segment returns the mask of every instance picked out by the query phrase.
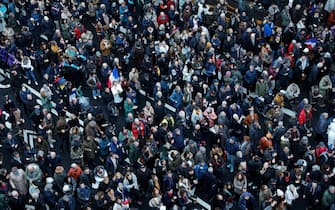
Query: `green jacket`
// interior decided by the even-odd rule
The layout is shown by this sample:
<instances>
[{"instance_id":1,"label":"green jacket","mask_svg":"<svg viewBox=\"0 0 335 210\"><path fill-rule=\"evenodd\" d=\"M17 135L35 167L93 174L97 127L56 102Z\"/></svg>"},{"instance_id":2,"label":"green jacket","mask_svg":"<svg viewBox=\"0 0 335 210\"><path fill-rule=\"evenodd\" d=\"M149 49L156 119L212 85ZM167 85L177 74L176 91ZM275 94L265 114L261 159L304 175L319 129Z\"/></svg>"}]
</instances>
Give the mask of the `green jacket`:
<instances>
[{"instance_id":1,"label":"green jacket","mask_svg":"<svg viewBox=\"0 0 335 210\"><path fill-rule=\"evenodd\" d=\"M132 103L128 103L126 99L124 102L124 106L125 116L129 115L128 114L128 113L132 113L133 115L134 109L133 111L134 104Z\"/></svg>"},{"instance_id":2,"label":"green jacket","mask_svg":"<svg viewBox=\"0 0 335 210\"><path fill-rule=\"evenodd\" d=\"M261 96L263 96L264 97L267 93L269 89L268 84L268 83L264 81L265 82L261 82L257 81L256 85L256 89L255 91L256 95Z\"/></svg>"},{"instance_id":3,"label":"green jacket","mask_svg":"<svg viewBox=\"0 0 335 210\"><path fill-rule=\"evenodd\" d=\"M330 193L328 189L323 193L322 201L322 205L325 207L330 207L333 203L335 200L335 193Z\"/></svg>"}]
</instances>

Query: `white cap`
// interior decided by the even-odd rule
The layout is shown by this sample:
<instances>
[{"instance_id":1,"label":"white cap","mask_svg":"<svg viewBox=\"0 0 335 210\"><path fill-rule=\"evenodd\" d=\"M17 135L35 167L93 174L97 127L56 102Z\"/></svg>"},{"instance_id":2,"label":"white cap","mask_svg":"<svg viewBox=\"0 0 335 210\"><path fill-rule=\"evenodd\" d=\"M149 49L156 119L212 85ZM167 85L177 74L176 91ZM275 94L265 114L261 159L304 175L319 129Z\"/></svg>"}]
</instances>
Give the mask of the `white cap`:
<instances>
[{"instance_id":1,"label":"white cap","mask_svg":"<svg viewBox=\"0 0 335 210\"><path fill-rule=\"evenodd\" d=\"M282 190L278 189L277 190L276 192L277 196L281 197L284 196L284 192Z\"/></svg>"},{"instance_id":2,"label":"white cap","mask_svg":"<svg viewBox=\"0 0 335 210\"><path fill-rule=\"evenodd\" d=\"M48 184L52 184L54 181L55 180L51 177L47 177L46 180L47 185Z\"/></svg>"},{"instance_id":3,"label":"white cap","mask_svg":"<svg viewBox=\"0 0 335 210\"><path fill-rule=\"evenodd\" d=\"M70 186L69 185L65 185L64 184L63 189L64 194L65 192L69 192L70 190Z\"/></svg>"},{"instance_id":4,"label":"white cap","mask_svg":"<svg viewBox=\"0 0 335 210\"><path fill-rule=\"evenodd\" d=\"M303 53L309 53L309 49L308 48L304 48Z\"/></svg>"}]
</instances>

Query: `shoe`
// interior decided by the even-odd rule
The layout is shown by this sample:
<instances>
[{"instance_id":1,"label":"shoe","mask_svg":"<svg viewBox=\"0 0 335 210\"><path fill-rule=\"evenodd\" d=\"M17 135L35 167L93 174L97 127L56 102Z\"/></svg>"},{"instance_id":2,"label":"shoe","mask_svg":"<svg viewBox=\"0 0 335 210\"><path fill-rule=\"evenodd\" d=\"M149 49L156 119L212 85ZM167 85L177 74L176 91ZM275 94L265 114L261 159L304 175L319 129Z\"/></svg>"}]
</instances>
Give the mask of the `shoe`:
<instances>
[{"instance_id":1,"label":"shoe","mask_svg":"<svg viewBox=\"0 0 335 210\"><path fill-rule=\"evenodd\" d=\"M31 84L31 80L28 80L28 84L30 85Z\"/></svg>"},{"instance_id":2,"label":"shoe","mask_svg":"<svg viewBox=\"0 0 335 210\"><path fill-rule=\"evenodd\" d=\"M35 85L38 86L39 85L38 82L35 82Z\"/></svg>"},{"instance_id":3,"label":"shoe","mask_svg":"<svg viewBox=\"0 0 335 210\"><path fill-rule=\"evenodd\" d=\"M54 147L54 145L52 144L50 144L50 148L53 149Z\"/></svg>"},{"instance_id":4,"label":"shoe","mask_svg":"<svg viewBox=\"0 0 335 210\"><path fill-rule=\"evenodd\" d=\"M98 98L101 98L103 96L99 95Z\"/></svg>"},{"instance_id":5,"label":"shoe","mask_svg":"<svg viewBox=\"0 0 335 210\"><path fill-rule=\"evenodd\" d=\"M98 98L95 96L93 96L93 99L96 100Z\"/></svg>"}]
</instances>

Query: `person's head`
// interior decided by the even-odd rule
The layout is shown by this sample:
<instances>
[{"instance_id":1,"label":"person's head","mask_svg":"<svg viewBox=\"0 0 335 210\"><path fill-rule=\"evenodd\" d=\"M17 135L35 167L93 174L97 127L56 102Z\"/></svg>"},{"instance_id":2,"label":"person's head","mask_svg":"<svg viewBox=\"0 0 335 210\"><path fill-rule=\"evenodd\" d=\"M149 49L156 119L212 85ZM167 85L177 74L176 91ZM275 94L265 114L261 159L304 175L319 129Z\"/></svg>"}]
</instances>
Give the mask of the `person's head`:
<instances>
[{"instance_id":1,"label":"person's head","mask_svg":"<svg viewBox=\"0 0 335 210\"><path fill-rule=\"evenodd\" d=\"M311 112L312 110L312 106L310 104L306 104L304 107L305 111L307 112Z\"/></svg>"},{"instance_id":2,"label":"person's head","mask_svg":"<svg viewBox=\"0 0 335 210\"><path fill-rule=\"evenodd\" d=\"M291 184L288 186L290 191L295 191L296 189L294 185L292 184Z\"/></svg>"},{"instance_id":3,"label":"person's head","mask_svg":"<svg viewBox=\"0 0 335 210\"><path fill-rule=\"evenodd\" d=\"M287 153L285 154L289 153L289 147L287 146L286 145L283 149L284 153Z\"/></svg>"},{"instance_id":4,"label":"person's head","mask_svg":"<svg viewBox=\"0 0 335 210\"><path fill-rule=\"evenodd\" d=\"M50 157L51 159L55 159L56 157L56 152L52 151L50 153Z\"/></svg>"},{"instance_id":5,"label":"person's head","mask_svg":"<svg viewBox=\"0 0 335 210\"><path fill-rule=\"evenodd\" d=\"M14 198L18 198L19 196L19 195L18 191L14 190L11 192L12 197Z\"/></svg>"},{"instance_id":6,"label":"person's head","mask_svg":"<svg viewBox=\"0 0 335 210\"><path fill-rule=\"evenodd\" d=\"M35 168L34 167L34 166L30 164L27 166L27 170L29 173L33 173Z\"/></svg>"},{"instance_id":7,"label":"person's head","mask_svg":"<svg viewBox=\"0 0 335 210\"><path fill-rule=\"evenodd\" d=\"M239 172L239 173L236 174L236 179L241 180L243 179L243 174Z\"/></svg>"},{"instance_id":8,"label":"person's head","mask_svg":"<svg viewBox=\"0 0 335 210\"><path fill-rule=\"evenodd\" d=\"M132 101L130 97L127 97L126 100L127 103L130 104L132 103Z\"/></svg>"},{"instance_id":9,"label":"person's head","mask_svg":"<svg viewBox=\"0 0 335 210\"><path fill-rule=\"evenodd\" d=\"M312 187L315 188L316 188L318 184L316 180L313 180L312 183Z\"/></svg>"},{"instance_id":10,"label":"person's head","mask_svg":"<svg viewBox=\"0 0 335 210\"><path fill-rule=\"evenodd\" d=\"M304 104L308 104L309 102L310 101L306 98L304 98L303 101Z\"/></svg>"},{"instance_id":11,"label":"person's head","mask_svg":"<svg viewBox=\"0 0 335 210\"><path fill-rule=\"evenodd\" d=\"M267 185L263 185L262 184L261 189L263 192L268 190L268 186Z\"/></svg>"},{"instance_id":12,"label":"person's head","mask_svg":"<svg viewBox=\"0 0 335 210\"><path fill-rule=\"evenodd\" d=\"M77 169L77 164L76 163L72 163L71 166L72 169Z\"/></svg>"},{"instance_id":13,"label":"person's head","mask_svg":"<svg viewBox=\"0 0 335 210\"><path fill-rule=\"evenodd\" d=\"M19 171L18 170L17 166L14 166L11 168L11 172L15 174Z\"/></svg>"},{"instance_id":14,"label":"person's head","mask_svg":"<svg viewBox=\"0 0 335 210\"><path fill-rule=\"evenodd\" d=\"M322 115L326 120L329 116L329 114L327 113L323 113Z\"/></svg>"},{"instance_id":15,"label":"person's head","mask_svg":"<svg viewBox=\"0 0 335 210\"><path fill-rule=\"evenodd\" d=\"M335 186L334 185L330 185L328 189L330 193L334 194L335 192Z\"/></svg>"}]
</instances>

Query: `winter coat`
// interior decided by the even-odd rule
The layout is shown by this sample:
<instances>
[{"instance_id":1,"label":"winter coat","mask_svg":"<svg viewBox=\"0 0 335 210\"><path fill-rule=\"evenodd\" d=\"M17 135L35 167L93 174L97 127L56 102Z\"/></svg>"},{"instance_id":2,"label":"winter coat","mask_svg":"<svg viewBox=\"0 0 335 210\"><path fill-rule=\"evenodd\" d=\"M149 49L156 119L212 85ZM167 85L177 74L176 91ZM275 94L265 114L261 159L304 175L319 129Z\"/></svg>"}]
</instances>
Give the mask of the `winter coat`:
<instances>
[{"instance_id":1,"label":"winter coat","mask_svg":"<svg viewBox=\"0 0 335 210\"><path fill-rule=\"evenodd\" d=\"M83 145L84 152L84 156L89 159L93 159L95 158L95 154L97 147L96 143L92 140L86 140L88 139L84 140Z\"/></svg>"},{"instance_id":2,"label":"winter coat","mask_svg":"<svg viewBox=\"0 0 335 210\"><path fill-rule=\"evenodd\" d=\"M331 192L327 189L323 194L322 199L322 205L327 208L328 208L332 205L335 200L335 193L329 193Z\"/></svg>"},{"instance_id":3,"label":"winter coat","mask_svg":"<svg viewBox=\"0 0 335 210\"><path fill-rule=\"evenodd\" d=\"M320 134L325 134L327 131L327 127L328 129L329 123L328 118L325 118L323 114L321 114L319 118L319 120L317 124L316 122L315 129L315 133Z\"/></svg>"},{"instance_id":4,"label":"winter coat","mask_svg":"<svg viewBox=\"0 0 335 210\"><path fill-rule=\"evenodd\" d=\"M37 164L33 163L32 163L28 165L25 173L26 177L26 179L30 182L36 182L38 183L42 181L41 178L42 180L42 172L40 168ZM31 173L28 169L28 167L32 167L33 169L33 170Z\"/></svg>"},{"instance_id":5,"label":"winter coat","mask_svg":"<svg viewBox=\"0 0 335 210\"><path fill-rule=\"evenodd\" d=\"M271 45L266 44L262 46L261 51L261 60L265 63L269 65L272 63L272 50L270 46Z\"/></svg>"},{"instance_id":6,"label":"winter coat","mask_svg":"<svg viewBox=\"0 0 335 210\"><path fill-rule=\"evenodd\" d=\"M256 89L255 91L256 95L261 96L263 97L267 95L269 88L268 83L264 81L264 82L257 81L256 85Z\"/></svg>"},{"instance_id":7,"label":"winter coat","mask_svg":"<svg viewBox=\"0 0 335 210\"><path fill-rule=\"evenodd\" d=\"M321 188L319 184L318 184L313 192L312 187L312 183L309 183L306 187L303 194L306 196L306 200L312 203L313 202L315 202L315 200L319 200L319 201L321 200L322 192Z\"/></svg>"},{"instance_id":8,"label":"winter coat","mask_svg":"<svg viewBox=\"0 0 335 210\"><path fill-rule=\"evenodd\" d=\"M98 78L96 77L98 76L92 76L90 75L86 82L87 85L92 89L98 89L96 88L100 89L101 88L101 84Z\"/></svg>"},{"instance_id":9,"label":"winter coat","mask_svg":"<svg viewBox=\"0 0 335 210\"><path fill-rule=\"evenodd\" d=\"M83 202L88 202L90 198L91 193L91 189L89 187L85 186L85 187L82 188L82 187L77 188L77 195L79 200Z\"/></svg>"},{"instance_id":10,"label":"winter coat","mask_svg":"<svg viewBox=\"0 0 335 210\"><path fill-rule=\"evenodd\" d=\"M44 153L45 154L47 154L49 149L49 145L48 145L47 141L43 140L41 142L37 141L35 141L35 147L36 151L42 150Z\"/></svg>"},{"instance_id":11,"label":"winter coat","mask_svg":"<svg viewBox=\"0 0 335 210\"><path fill-rule=\"evenodd\" d=\"M319 91L323 98L327 99L327 98L329 94L329 92L332 87L332 83L330 78L329 75L327 75L323 77L322 78L319 83Z\"/></svg>"},{"instance_id":12,"label":"winter coat","mask_svg":"<svg viewBox=\"0 0 335 210\"><path fill-rule=\"evenodd\" d=\"M171 94L169 98L171 102L172 102L174 107L178 109L181 108L181 107L183 103L183 94L180 90L180 92L177 92L175 89L172 94Z\"/></svg>"},{"instance_id":13,"label":"winter coat","mask_svg":"<svg viewBox=\"0 0 335 210\"><path fill-rule=\"evenodd\" d=\"M225 150L231 155L236 155L236 152L239 151L239 146L236 142L232 144L228 141L231 141L228 139L226 143L226 145Z\"/></svg>"},{"instance_id":14,"label":"winter coat","mask_svg":"<svg viewBox=\"0 0 335 210\"><path fill-rule=\"evenodd\" d=\"M18 169L17 174L16 176L12 171L9 175L9 181L12 187L16 188L18 192L22 195L26 195L28 191L27 186L27 181L25 176L25 172L21 169Z\"/></svg>"},{"instance_id":15,"label":"winter coat","mask_svg":"<svg viewBox=\"0 0 335 210\"><path fill-rule=\"evenodd\" d=\"M241 195L243 192L243 188L245 188L246 190L247 186L247 180L245 176L244 176L242 180L237 180L237 178L234 178L233 184L234 186L234 192L239 195Z\"/></svg>"},{"instance_id":16,"label":"winter coat","mask_svg":"<svg viewBox=\"0 0 335 210\"><path fill-rule=\"evenodd\" d=\"M257 80L257 72L255 70L253 71L248 70L246 73L244 78L247 84L250 85L256 84Z\"/></svg>"},{"instance_id":17,"label":"winter coat","mask_svg":"<svg viewBox=\"0 0 335 210\"><path fill-rule=\"evenodd\" d=\"M76 208L76 202L72 195L65 195L59 200L58 204L58 208L60 209L64 208L62 209L75 210Z\"/></svg>"},{"instance_id":18,"label":"winter coat","mask_svg":"<svg viewBox=\"0 0 335 210\"><path fill-rule=\"evenodd\" d=\"M139 146L134 145L139 143L135 142L137 143L133 142L135 143L131 143L129 147L129 158L131 162L131 163L135 163L140 156L141 152Z\"/></svg>"},{"instance_id":19,"label":"winter coat","mask_svg":"<svg viewBox=\"0 0 335 210\"><path fill-rule=\"evenodd\" d=\"M292 192L290 189L290 184L288 187L287 185L287 190L285 192L285 199L288 205L292 205L294 201L295 200L299 197L299 193L298 195L297 190L294 186L294 189ZM295 185L292 185L293 186Z\"/></svg>"},{"instance_id":20,"label":"winter coat","mask_svg":"<svg viewBox=\"0 0 335 210\"><path fill-rule=\"evenodd\" d=\"M254 197L251 193L247 192L246 192L242 193L242 194L239 199L238 204L239 209L243 210L247 209L247 199L246 201L245 196L249 196L250 201L252 206L253 206L253 209L257 208L256 207L256 201Z\"/></svg>"},{"instance_id":21,"label":"winter coat","mask_svg":"<svg viewBox=\"0 0 335 210\"><path fill-rule=\"evenodd\" d=\"M72 146L71 148L70 155L72 160L78 160L83 158L83 154L84 152L81 146L77 147L78 146Z\"/></svg>"},{"instance_id":22,"label":"winter coat","mask_svg":"<svg viewBox=\"0 0 335 210\"><path fill-rule=\"evenodd\" d=\"M299 97L300 93L300 89L298 85L294 83L291 83L288 87L286 91L286 96L289 100Z\"/></svg>"},{"instance_id":23,"label":"winter coat","mask_svg":"<svg viewBox=\"0 0 335 210\"><path fill-rule=\"evenodd\" d=\"M335 123L334 121L330 123L327 130L328 138L328 145L335 145Z\"/></svg>"},{"instance_id":24,"label":"winter coat","mask_svg":"<svg viewBox=\"0 0 335 210\"><path fill-rule=\"evenodd\" d=\"M126 188L128 192L132 189L140 190L139 189L137 178L135 174L131 173L132 178L133 179L129 180L126 178L124 179L123 184L125 188Z\"/></svg>"},{"instance_id":25,"label":"winter coat","mask_svg":"<svg viewBox=\"0 0 335 210\"><path fill-rule=\"evenodd\" d=\"M216 68L215 64L213 63L207 63L205 67L205 75L208 77L214 76Z\"/></svg>"},{"instance_id":26,"label":"winter coat","mask_svg":"<svg viewBox=\"0 0 335 210\"><path fill-rule=\"evenodd\" d=\"M300 114L299 112L298 121L300 126L304 125L308 121L312 122L313 118L312 112L307 113L304 108L303 110L301 110Z\"/></svg>"},{"instance_id":27,"label":"winter coat","mask_svg":"<svg viewBox=\"0 0 335 210\"><path fill-rule=\"evenodd\" d=\"M288 10L284 9L283 9L280 14L281 20L281 25L284 27L288 26L291 20L291 18Z\"/></svg>"},{"instance_id":28,"label":"winter coat","mask_svg":"<svg viewBox=\"0 0 335 210\"><path fill-rule=\"evenodd\" d=\"M81 168L77 165L75 168L71 167L68 172L67 175L68 176L72 177L76 180L78 180L78 179L83 172Z\"/></svg>"},{"instance_id":29,"label":"winter coat","mask_svg":"<svg viewBox=\"0 0 335 210\"><path fill-rule=\"evenodd\" d=\"M132 123L132 133L134 138L137 139L140 137L144 137L145 131L145 125L143 124L144 123L140 121L140 123L141 124L137 125L134 123Z\"/></svg>"},{"instance_id":30,"label":"winter coat","mask_svg":"<svg viewBox=\"0 0 335 210\"><path fill-rule=\"evenodd\" d=\"M272 36L272 32L274 27L274 24L271 22L267 21L264 25L264 37L270 37Z\"/></svg>"}]
</instances>

